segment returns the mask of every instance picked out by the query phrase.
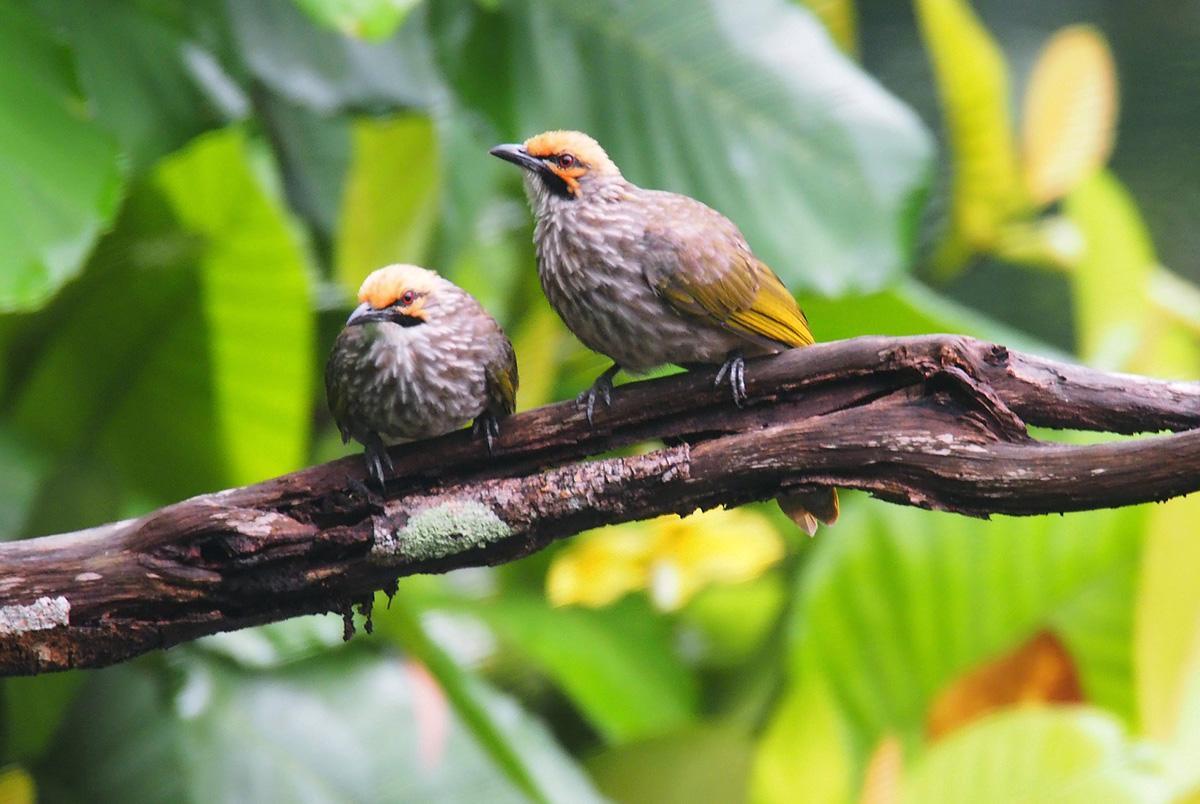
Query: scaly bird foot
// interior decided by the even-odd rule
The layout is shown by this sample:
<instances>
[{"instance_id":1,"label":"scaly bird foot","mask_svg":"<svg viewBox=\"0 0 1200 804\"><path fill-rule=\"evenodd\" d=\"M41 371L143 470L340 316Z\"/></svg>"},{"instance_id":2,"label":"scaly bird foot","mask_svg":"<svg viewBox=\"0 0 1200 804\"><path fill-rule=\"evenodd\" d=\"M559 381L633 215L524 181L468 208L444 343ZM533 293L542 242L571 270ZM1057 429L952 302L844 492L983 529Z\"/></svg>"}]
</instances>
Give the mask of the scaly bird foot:
<instances>
[{"instance_id":1,"label":"scaly bird foot","mask_svg":"<svg viewBox=\"0 0 1200 804\"><path fill-rule=\"evenodd\" d=\"M613 387L613 379L620 370L620 366L614 363L611 367L601 374L593 383L591 387L577 396L576 401L577 406L585 410L586 416L589 426L593 425L594 414L597 398L603 401L605 407L611 406L611 402Z\"/></svg>"},{"instance_id":2,"label":"scaly bird foot","mask_svg":"<svg viewBox=\"0 0 1200 804\"><path fill-rule=\"evenodd\" d=\"M719 387L727 377L730 386L734 403L739 408L743 407L747 397L744 375L745 364L744 355L740 351L736 350L729 353L726 360L718 370L714 382L714 388Z\"/></svg>"},{"instance_id":3,"label":"scaly bird foot","mask_svg":"<svg viewBox=\"0 0 1200 804\"><path fill-rule=\"evenodd\" d=\"M500 429L499 419L493 414L489 412L485 412L475 419L472 426L472 432L475 437L482 436L485 440L489 455L490 456L494 455L494 445L495 439L499 437Z\"/></svg>"}]
</instances>

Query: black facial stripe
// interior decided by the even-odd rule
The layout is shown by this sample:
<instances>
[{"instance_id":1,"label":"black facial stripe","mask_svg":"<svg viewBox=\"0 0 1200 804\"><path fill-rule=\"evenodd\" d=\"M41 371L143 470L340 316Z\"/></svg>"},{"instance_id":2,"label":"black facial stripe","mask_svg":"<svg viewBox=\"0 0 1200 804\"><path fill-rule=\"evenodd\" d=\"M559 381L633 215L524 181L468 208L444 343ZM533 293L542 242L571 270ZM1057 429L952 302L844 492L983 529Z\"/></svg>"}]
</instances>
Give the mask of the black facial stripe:
<instances>
[{"instance_id":1,"label":"black facial stripe","mask_svg":"<svg viewBox=\"0 0 1200 804\"><path fill-rule=\"evenodd\" d=\"M574 196L565 180L553 172L547 169L540 172L542 179L549 190L560 197L573 198Z\"/></svg>"},{"instance_id":2,"label":"black facial stripe","mask_svg":"<svg viewBox=\"0 0 1200 804\"><path fill-rule=\"evenodd\" d=\"M422 318L401 313L397 313L392 318L393 321L403 327L411 327L426 323Z\"/></svg>"}]
</instances>

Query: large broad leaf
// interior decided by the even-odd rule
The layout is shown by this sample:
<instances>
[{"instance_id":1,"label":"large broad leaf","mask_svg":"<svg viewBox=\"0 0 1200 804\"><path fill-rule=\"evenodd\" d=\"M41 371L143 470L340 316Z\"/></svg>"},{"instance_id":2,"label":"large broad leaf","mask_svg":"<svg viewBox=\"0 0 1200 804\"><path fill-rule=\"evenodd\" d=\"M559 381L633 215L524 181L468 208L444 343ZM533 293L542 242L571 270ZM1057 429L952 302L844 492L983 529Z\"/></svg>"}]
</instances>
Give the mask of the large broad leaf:
<instances>
[{"instance_id":1,"label":"large broad leaf","mask_svg":"<svg viewBox=\"0 0 1200 804\"><path fill-rule=\"evenodd\" d=\"M912 771L901 800L931 804L971 801L978 804L1025 801L1087 804L1091 802L1166 802L1166 790L1154 765L1148 763L1127 740L1119 724L1104 712L1082 708L1018 710L988 718L937 744Z\"/></svg>"},{"instance_id":2,"label":"large broad leaf","mask_svg":"<svg viewBox=\"0 0 1200 804\"><path fill-rule=\"evenodd\" d=\"M81 268L93 244L116 210L122 185L118 148L109 136L85 118L65 54L38 20L11 4L0 4L0 52L5 54L6 69L0 70L0 242L6 244L0 257L0 312L37 308Z\"/></svg>"},{"instance_id":3,"label":"large broad leaf","mask_svg":"<svg viewBox=\"0 0 1200 804\"><path fill-rule=\"evenodd\" d=\"M311 392L312 316L303 259L282 211L263 191L249 168L243 135L233 129L210 135L162 164L131 196L115 232L104 241L83 281L75 284L45 313L49 338L14 408L12 422L18 433L77 473L88 455L104 467L105 482L126 481L152 501L257 480L300 466L305 457Z\"/></svg>"},{"instance_id":4,"label":"large broad leaf","mask_svg":"<svg viewBox=\"0 0 1200 804\"><path fill-rule=\"evenodd\" d=\"M1022 206L1023 196L1009 109L1008 70L998 46L972 11L969 0L916 0L914 6L941 96L947 135L953 155L952 230L948 240L970 249L987 249L994 243L1004 220ZM947 273L961 267L959 263L945 263L937 267ZM955 250L943 245L943 254L952 256Z\"/></svg>"},{"instance_id":5,"label":"large broad leaf","mask_svg":"<svg viewBox=\"0 0 1200 804\"><path fill-rule=\"evenodd\" d=\"M652 4L515 0L492 14L468 0L433 5L430 16L440 59L462 103L485 112L507 138L524 138L547 128L578 128L597 136L630 179L642 185L690 193L720 210L740 225L758 254L788 281L829 292L875 287L907 266L916 195L924 183L930 155L929 137L913 114L840 53L811 14L782 0L719 0L699 6L679 0Z\"/></svg>"},{"instance_id":6,"label":"large broad leaf","mask_svg":"<svg viewBox=\"0 0 1200 804\"><path fill-rule=\"evenodd\" d=\"M182 682L176 687L147 662L95 673L36 775L50 797L100 801L294 801L317 802L370 801L529 801L493 763L450 708L440 689L419 665L396 658L349 650L261 673L189 652L181 657ZM509 700L481 687L481 699L504 729L504 736L538 773L555 785L563 801L595 800L588 783L542 728Z\"/></svg>"},{"instance_id":7,"label":"large broad leaf","mask_svg":"<svg viewBox=\"0 0 1200 804\"><path fill-rule=\"evenodd\" d=\"M250 3L230 0L227 5L236 46L249 72L266 86L295 103L326 114L347 109L374 109L414 106L422 107L430 102L435 79L429 69L420 25L411 20L384 42L368 42L317 26L292 0L256 0Z\"/></svg>"},{"instance_id":8,"label":"large broad leaf","mask_svg":"<svg viewBox=\"0 0 1200 804\"><path fill-rule=\"evenodd\" d=\"M423 263L438 214L439 156L432 122L426 117L410 116L383 120L365 119L357 121L352 129L353 155L342 202L335 266L337 279L349 296L355 293L366 275L377 268L392 263Z\"/></svg>"},{"instance_id":9,"label":"large broad leaf","mask_svg":"<svg viewBox=\"0 0 1200 804\"><path fill-rule=\"evenodd\" d=\"M114 0L40 0L49 18L62 28L78 67L79 79L94 106L97 122L115 135L135 169L144 169L200 132L245 113L247 102L240 89L223 71L216 57L194 40L177 15L152 11L148 6ZM114 48L120 49L120 58L114 58Z\"/></svg>"},{"instance_id":10,"label":"large broad leaf","mask_svg":"<svg viewBox=\"0 0 1200 804\"><path fill-rule=\"evenodd\" d=\"M1006 519L985 523L957 516L875 505L850 508L838 527L839 539L823 540L804 580L795 621L792 665L800 679L811 673L824 678L864 752L887 732L914 741L925 731L930 701L951 680L974 665L1011 648L1103 588L1121 596L1128 588L1112 584L1112 575L1135 565L1139 554L1139 527L1145 513L1138 509L1090 512L1061 518ZM1123 683L1130 684L1128 659L1111 672L1124 673ZM1128 632L1121 648L1126 656L1133 650ZM1076 633L1092 620L1075 618ZM1085 684L1096 675L1082 674Z\"/></svg>"}]
</instances>

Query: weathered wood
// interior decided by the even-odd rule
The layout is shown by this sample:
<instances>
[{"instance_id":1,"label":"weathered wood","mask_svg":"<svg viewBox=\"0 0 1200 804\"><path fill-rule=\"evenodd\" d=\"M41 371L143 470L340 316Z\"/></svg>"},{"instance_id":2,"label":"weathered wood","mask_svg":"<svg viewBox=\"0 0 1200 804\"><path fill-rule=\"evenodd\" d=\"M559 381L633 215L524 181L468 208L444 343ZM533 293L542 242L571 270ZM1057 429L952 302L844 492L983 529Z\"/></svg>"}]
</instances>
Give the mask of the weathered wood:
<instances>
[{"instance_id":1,"label":"weathered wood","mask_svg":"<svg viewBox=\"0 0 1200 804\"><path fill-rule=\"evenodd\" d=\"M392 450L397 472L382 498L365 498L348 479L363 480L361 460L346 458L252 486L196 497L131 520L76 533L0 544L0 673L19 674L104 665L208 634L313 612L343 611L404 575L510 561L592 526L775 497L783 489L817 484L860 489L894 502L973 515L1046 513L1125 505L1177 496L1200 488L1200 428L1200 385L1105 373L1008 351L1002 347L950 335L899 339L865 338L819 345L747 364L748 406L737 410L708 374L687 374L622 386L591 428L571 402L547 406L506 420L493 458L466 431ZM1175 433L1087 446L1046 443L1029 437L1025 424L1128 433L1170 430ZM587 461L588 457L652 440L667 444L644 454Z\"/></svg>"}]
</instances>

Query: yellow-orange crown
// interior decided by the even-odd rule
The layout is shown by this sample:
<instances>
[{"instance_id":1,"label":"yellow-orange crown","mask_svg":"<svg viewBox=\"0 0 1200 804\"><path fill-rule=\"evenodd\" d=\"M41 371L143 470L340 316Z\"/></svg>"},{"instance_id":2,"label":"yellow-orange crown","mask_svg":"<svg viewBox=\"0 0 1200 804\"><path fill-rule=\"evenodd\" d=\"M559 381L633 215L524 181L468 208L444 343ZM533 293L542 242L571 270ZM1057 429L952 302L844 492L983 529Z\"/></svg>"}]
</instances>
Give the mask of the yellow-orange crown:
<instances>
[{"instance_id":1,"label":"yellow-orange crown","mask_svg":"<svg viewBox=\"0 0 1200 804\"><path fill-rule=\"evenodd\" d=\"M600 174L620 173L604 150L594 138L582 132L569 130L553 130L541 133L526 140L524 146L527 152L532 156L540 158L568 153L587 166L591 172Z\"/></svg>"},{"instance_id":2,"label":"yellow-orange crown","mask_svg":"<svg viewBox=\"0 0 1200 804\"><path fill-rule=\"evenodd\" d=\"M368 303L376 309L383 309L395 303L407 289L417 294L424 294L432 290L439 280L439 276L434 272L418 266L409 264L393 264L375 270L363 281L358 294L359 301Z\"/></svg>"}]
</instances>

